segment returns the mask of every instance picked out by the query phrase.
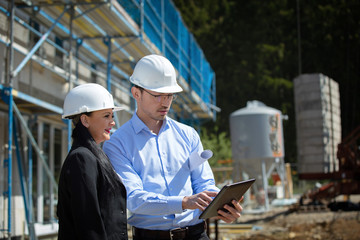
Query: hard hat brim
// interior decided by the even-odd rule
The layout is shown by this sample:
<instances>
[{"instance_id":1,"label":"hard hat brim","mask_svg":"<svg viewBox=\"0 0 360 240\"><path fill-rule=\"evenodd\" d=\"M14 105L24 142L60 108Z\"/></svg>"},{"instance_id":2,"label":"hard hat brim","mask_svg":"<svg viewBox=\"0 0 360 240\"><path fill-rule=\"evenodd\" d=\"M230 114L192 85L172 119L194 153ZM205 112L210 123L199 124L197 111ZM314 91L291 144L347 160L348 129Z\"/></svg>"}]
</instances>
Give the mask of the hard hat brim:
<instances>
[{"instance_id":1,"label":"hard hat brim","mask_svg":"<svg viewBox=\"0 0 360 240\"><path fill-rule=\"evenodd\" d=\"M181 92L184 90L179 86L172 86L170 87L154 88L144 88L158 93L176 93Z\"/></svg>"},{"instance_id":2,"label":"hard hat brim","mask_svg":"<svg viewBox=\"0 0 360 240\"><path fill-rule=\"evenodd\" d=\"M184 90L177 84L174 86L169 86L157 88L152 88L148 86L146 86L142 84L135 81L130 76L130 82L135 85L145 89L159 93L176 93L181 92Z\"/></svg>"},{"instance_id":3,"label":"hard hat brim","mask_svg":"<svg viewBox=\"0 0 360 240\"><path fill-rule=\"evenodd\" d=\"M108 109L106 108L102 108L100 109L94 110L87 112L81 112L72 114L62 115L62 119L71 119L71 117L75 116L80 114L93 112L105 109ZM126 109L123 107L118 107L116 106L110 109L114 110L112 111L114 112Z\"/></svg>"}]
</instances>

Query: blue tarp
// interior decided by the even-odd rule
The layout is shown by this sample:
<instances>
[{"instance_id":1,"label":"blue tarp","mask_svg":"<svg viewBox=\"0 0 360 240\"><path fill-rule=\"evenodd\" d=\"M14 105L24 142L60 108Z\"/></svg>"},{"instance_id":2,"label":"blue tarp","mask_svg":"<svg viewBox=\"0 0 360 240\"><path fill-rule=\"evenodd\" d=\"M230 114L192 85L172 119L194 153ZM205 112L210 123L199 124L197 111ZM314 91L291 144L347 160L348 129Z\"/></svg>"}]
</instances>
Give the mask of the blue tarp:
<instances>
[{"instance_id":1,"label":"blue tarp","mask_svg":"<svg viewBox=\"0 0 360 240\"><path fill-rule=\"evenodd\" d=\"M213 71L209 63L206 59L201 49L193 36L186 27L178 11L170 0L158 1L160 0L117 0L124 8L136 23L141 27L141 12L143 11L143 31L152 42L172 63L178 71L181 76L186 80L189 85L200 97L206 103L215 104L216 100L211 88L214 86L215 76Z\"/></svg>"}]
</instances>

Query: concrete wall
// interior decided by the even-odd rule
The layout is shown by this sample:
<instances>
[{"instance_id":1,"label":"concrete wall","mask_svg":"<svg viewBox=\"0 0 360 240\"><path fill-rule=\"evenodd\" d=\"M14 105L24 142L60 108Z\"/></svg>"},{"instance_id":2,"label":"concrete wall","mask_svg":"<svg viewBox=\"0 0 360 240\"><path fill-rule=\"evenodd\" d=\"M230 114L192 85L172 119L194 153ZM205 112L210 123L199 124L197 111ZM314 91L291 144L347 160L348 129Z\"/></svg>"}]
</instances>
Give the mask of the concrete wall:
<instances>
[{"instance_id":1,"label":"concrete wall","mask_svg":"<svg viewBox=\"0 0 360 240\"><path fill-rule=\"evenodd\" d=\"M298 163L298 169L299 173L326 173L333 172L338 170L338 161L336 156L337 152L337 146L341 141L341 124L339 87L337 82L322 74L303 74L294 79L294 89L297 137Z\"/></svg>"}]
</instances>

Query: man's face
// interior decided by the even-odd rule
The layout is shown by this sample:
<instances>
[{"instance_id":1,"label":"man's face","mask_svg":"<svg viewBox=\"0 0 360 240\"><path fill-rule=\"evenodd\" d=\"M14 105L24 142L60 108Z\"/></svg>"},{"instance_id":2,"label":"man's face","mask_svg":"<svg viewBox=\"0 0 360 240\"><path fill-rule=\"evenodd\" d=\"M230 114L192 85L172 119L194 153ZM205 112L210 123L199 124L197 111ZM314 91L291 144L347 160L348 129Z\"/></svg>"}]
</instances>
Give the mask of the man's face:
<instances>
[{"instance_id":1,"label":"man's face","mask_svg":"<svg viewBox=\"0 0 360 240\"><path fill-rule=\"evenodd\" d=\"M152 120L159 121L164 120L170 109L173 98L173 94L165 93L159 93L144 89L140 89L135 87L133 94L137 101L138 107L137 113L140 118L144 121L148 120Z\"/></svg>"}]
</instances>

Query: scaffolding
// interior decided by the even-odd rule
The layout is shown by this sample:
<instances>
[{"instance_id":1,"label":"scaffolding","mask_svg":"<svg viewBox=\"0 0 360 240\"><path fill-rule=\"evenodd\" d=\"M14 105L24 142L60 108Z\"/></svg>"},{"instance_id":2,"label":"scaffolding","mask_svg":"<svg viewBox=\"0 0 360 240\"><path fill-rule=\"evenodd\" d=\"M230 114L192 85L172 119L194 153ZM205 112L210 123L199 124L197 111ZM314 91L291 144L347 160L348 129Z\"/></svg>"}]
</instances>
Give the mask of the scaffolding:
<instances>
[{"instance_id":1,"label":"scaffolding","mask_svg":"<svg viewBox=\"0 0 360 240\"><path fill-rule=\"evenodd\" d=\"M143 56L154 53L163 55L171 61L177 70L179 83L184 91L173 105L171 115L180 121L198 127L202 122L216 119L216 100L215 75L198 44L183 22L180 15L171 0L60 0L56 1L36 0L0 0L0 52L5 60L0 68L0 119L2 171L0 180L3 184L0 188L3 192L0 203L0 238L11 238L18 235L15 218L20 218L11 198L19 193L23 202L26 228L22 231L31 239L38 239L40 226L46 222L50 224L50 228L56 231L56 218L54 213L57 191L57 175L62 162L71 144L71 122L61 120L63 99L70 88L86 82L96 82L103 85L113 94L115 103L127 109L116 114L115 119L118 126L128 120L134 112L135 103L130 94L129 78L137 61ZM18 177L17 185L13 185L15 177ZM45 205L47 213L44 218Z\"/></svg>"}]
</instances>

